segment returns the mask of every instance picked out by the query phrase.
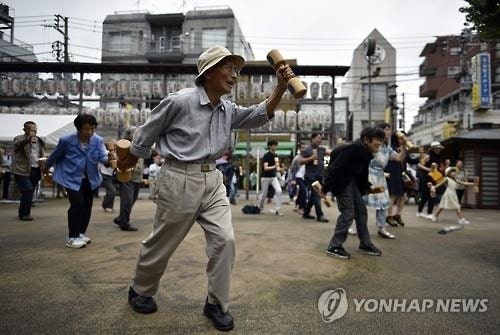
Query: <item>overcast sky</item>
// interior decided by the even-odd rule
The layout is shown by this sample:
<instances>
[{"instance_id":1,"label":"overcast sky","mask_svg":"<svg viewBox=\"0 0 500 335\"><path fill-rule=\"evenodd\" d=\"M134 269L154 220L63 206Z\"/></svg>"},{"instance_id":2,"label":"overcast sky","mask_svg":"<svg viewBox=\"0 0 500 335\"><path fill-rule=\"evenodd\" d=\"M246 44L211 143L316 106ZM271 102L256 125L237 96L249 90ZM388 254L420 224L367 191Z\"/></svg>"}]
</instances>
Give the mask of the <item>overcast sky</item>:
<instances>
[{"instance_id":1,"label":"overcast sky","mask_svg":"<svg viewBox=\"0 0 500 335\"><path fill-rule=\"evenodd\" d=\"M71 61L100 62L102 22L106 16L117 11L146 10L153 14L179 12L185 12L195 7L218 6L231 6L247 40L251 45L257 59L264 59L269 49L278 48L286 58L296 58L301 65L350 65L354 50L375 27L397 49L398 99L405 93L407 114L406 123L408 127L424 99L419 98L419 85L423 82L418 76L418 67L423 60L419 55L425 44L433 41L436 35L460 35L465 19L458 9L467 4L463 1L453 0L424 0L414 1L392 0L312 0L308 1L236 0L231 1L225 0L86 0L82 1L52 0L37 1L29 0L3 0L6 4L13 8L16 21L15 37L34 46L39 61L53 61L49 46L62 36L53 29L42 27L41 24L53 24L53 15L58 14L69 17L70 52L73 56ZM339 84L343 81L339 77L335 83Z\"/></svg>"}]
</instances>

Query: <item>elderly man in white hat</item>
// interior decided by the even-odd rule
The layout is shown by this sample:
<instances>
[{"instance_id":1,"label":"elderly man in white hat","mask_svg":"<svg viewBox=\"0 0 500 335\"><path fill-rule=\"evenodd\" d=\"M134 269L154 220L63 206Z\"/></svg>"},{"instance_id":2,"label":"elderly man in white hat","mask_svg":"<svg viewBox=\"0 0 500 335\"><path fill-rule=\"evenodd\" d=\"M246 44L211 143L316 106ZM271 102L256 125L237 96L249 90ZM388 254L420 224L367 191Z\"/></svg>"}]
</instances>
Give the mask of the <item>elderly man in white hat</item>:
<instances>
[{"instance_id":1,"label":"elderly man in white hat","mask_svg":"<svg viewBox=\"0 0 500 335\"><path fill-rule=\"evenodd\" d=\"M135 133L128 158L118 162L119 168L126 168L134 165L138 157L150 158L151 148L155 143L157 153L165 158L157 180L158 198L152 233L142 243L134 277L130 286L128 300L137 313L151 313L156 311L157 306L153 296L157 291L160 280L171 256L196 221L200 224L205 233L206 242L208 290L203 313L211 319L218 330L230 330L234 328L233 316L228 312L230 280L235 254L234 236L229 202L227 198L222 175L215 167L215 161L231 146L231 129L260 127L273 118L275 110L287 88L287 81L295 76L287 64L276 70L277 86L271 96L259 104L246 108L220 98L231 92L236 83L245 61L241 56L234 55L224 47L216 46L210 48L200 55L197 66L199 74L196 80L196 87L184 89L169 95L153 110L150 118Z\"/></svg>"}]
</instances>

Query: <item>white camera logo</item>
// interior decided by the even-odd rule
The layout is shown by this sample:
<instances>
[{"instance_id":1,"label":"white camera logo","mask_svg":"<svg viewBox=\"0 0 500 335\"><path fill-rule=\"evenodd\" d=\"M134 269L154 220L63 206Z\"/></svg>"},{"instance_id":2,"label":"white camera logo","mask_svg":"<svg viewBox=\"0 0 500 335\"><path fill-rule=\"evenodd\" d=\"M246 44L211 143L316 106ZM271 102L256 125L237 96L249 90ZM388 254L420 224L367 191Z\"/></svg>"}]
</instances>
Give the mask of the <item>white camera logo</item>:
<instances>
[{"instance_id":1,"label":"white camera logo","mask_svg":"<svg viewBox=\"0 0 500 335\"><path fill-rule=\"evenodd\" d=\"M329 323L341 318L345 315L348 309L348 304L346 292L343 288L336 288L338 289L325 291L320 297L318 303L318 308L324 322Z\"/></svg>"}]
</instances>

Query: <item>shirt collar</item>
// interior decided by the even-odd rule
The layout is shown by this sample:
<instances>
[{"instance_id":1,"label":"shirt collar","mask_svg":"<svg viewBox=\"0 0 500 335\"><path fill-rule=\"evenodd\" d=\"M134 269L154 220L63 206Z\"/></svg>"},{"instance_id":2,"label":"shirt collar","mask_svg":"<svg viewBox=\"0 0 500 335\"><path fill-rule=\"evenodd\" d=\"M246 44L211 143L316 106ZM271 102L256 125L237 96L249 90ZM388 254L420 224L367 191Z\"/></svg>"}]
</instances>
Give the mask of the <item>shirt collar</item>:
<instances>
[{"instance_id":1,"label":"shirt collar","mask_svg":"<svg viewBox=\"0 0 500 335\"><path fill-rule=\"evenodd\" d=\"M198 85L196 86L199 97L200 103L200 105L209 105L211 104L208 96L203 86L202 85ZM215 108L219 108L220 106L224 111L224 107L220 98L219 101ZM222 108L221 106L222 104Z\"/></svg>"}]
</instances>

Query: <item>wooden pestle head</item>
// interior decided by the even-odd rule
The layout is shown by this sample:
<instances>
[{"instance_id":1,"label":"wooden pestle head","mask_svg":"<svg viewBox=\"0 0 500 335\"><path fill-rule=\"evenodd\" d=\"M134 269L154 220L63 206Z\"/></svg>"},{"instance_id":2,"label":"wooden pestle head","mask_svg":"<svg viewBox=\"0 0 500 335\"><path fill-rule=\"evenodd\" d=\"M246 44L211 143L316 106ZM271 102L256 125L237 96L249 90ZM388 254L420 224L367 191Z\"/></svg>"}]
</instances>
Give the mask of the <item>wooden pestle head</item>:
<instances>
[{"instance_id":1,"label":"wooden pestle head","mask_svg":"<svg viewBox=\"0 0 500 335\"><path fill-rule=\"evenodd\" d=\"M118 158L118 159L122 160L126 158L128 156L131 144L132 143L128 140L124 139L121 139L117 141L116 146L116 151Z\"/></svg>"}]
</instances>

